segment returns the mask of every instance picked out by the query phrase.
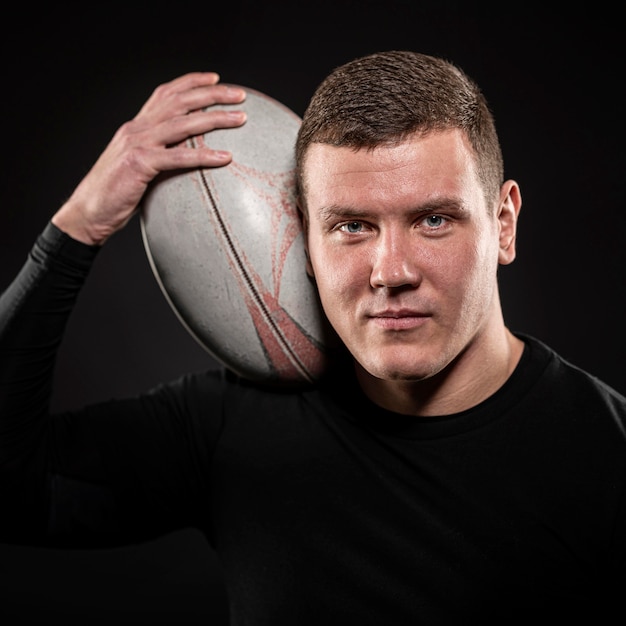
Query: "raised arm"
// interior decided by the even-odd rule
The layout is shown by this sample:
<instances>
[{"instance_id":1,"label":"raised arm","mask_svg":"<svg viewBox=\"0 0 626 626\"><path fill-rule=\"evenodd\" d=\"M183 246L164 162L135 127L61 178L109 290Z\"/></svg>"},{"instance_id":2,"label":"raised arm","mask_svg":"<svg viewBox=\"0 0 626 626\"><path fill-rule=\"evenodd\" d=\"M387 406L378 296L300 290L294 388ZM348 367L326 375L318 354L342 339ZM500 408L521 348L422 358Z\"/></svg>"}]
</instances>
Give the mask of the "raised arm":
<instances>
[{"instance_id":1,"label":"raised arm","mask_svg":"<svg viewBox=\"0 0 626 626\"><path fill-rule=\"evenodd\" d=\"M216 129L240 126L246 120L243 111L210 109L213 104L238 104L246 97L242 89L220 84L217 73L189 73L157 87L135 118L121 126L97 161L68 200L51 220L57 227L77 240L90 245L100 245L125 225L134 213L148 184L161 171L185 168L222 166L231 161L231 154L206 147L191 148L184 143L187 138Z\"/></svg>"},{"instance_id":2,"label":"raised arm","mask_svg":"<svg viewBox=\"0 0 626 626\"><path fill-rule=\"evenodd\" d=\"M185 144L186 138L216 129L240 126L245 120L245 113L211 108L213 104L240 103L245 97L243 90L220 84L216 73L190 73L158 87L133 119L120 127L104 151L64 205L58 211L35 243L22 270L0 296L0 492L3 498L3 509L0 515L0 537L11 539L21 534L28 538L41 531L46 519L46 477L53 452L45 447L50 438L47 426L55 360L69 315L100 247L109 237L126 225L135 212L148 185L159 172L178 168L217 167L230 163L231 154L212 150L208 147L192 148ZM80 451L79 456L89 458L89 451Z\"/></svg>"}]
</instances>

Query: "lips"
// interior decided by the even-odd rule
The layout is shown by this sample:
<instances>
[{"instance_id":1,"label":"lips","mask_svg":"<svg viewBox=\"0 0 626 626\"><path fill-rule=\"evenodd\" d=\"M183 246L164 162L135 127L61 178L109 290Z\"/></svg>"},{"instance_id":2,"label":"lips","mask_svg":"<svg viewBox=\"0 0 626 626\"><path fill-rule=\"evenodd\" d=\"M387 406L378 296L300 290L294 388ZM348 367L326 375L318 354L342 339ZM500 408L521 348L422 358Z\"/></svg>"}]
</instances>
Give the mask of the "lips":
<instances>
[{"instance_id":1,"label":"lips","mask_svg":"<svg viewBox=\"0 0 626 626\"><path fill-rule=\"evenodd\" d=\"M369 317L390 318L417 317L427 317L429 314L416 310L403 308L401 309L388 309L378 312L371 313Z\"/></svg>"},{"instance_id":2,"label":"lips","mask_svg":"<svg viewBox=\"0 0 626 626\"><path fill-rule=\"evenodd\" d=\"M422 311L411 309L401 308L403 309L386 309L368 314L369 319L377 325L385 329L394 330L406 330L415 328L421 326L427 322L431 315Z\"/></svg>"}]
</instances>

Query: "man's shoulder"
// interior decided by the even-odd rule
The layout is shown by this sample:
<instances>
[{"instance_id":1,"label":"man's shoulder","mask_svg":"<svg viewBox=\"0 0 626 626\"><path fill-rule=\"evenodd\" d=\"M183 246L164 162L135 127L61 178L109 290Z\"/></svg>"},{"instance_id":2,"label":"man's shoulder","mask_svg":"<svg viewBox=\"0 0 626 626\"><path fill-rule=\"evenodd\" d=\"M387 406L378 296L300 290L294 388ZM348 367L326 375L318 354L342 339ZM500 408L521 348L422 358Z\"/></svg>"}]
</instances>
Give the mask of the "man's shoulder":
<instances>
[{"instance_id":1,"label":"man's shoulder","mask_svg":"<svg viewBox=\"0 0 626 626\"><path fill-rule=\"evenodd\" d=\"M568 405L599 409L603 407L619 416L623 423L626 424L626 397L602 379L568 359L540 339L526 334L517 335L524 341L530 354L530 360L534 367L542 371L538 381L539 388L546 392L550 389L550 394L560 406Z\"/></svg>"}]
</instances>

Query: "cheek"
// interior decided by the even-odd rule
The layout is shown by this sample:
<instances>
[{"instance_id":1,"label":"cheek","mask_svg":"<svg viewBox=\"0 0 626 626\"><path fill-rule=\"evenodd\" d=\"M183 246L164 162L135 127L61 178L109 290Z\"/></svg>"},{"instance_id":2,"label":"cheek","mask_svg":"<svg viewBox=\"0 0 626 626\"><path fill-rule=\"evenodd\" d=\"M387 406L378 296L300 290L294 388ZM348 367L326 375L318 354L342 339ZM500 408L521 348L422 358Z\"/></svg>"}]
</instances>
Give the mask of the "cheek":
<instances>
[{"instance_id":1,"label":"cheek","mask_svg":"<svg viewBox=\"0 0 626 626\"><path fill-rule=\"evenodd\" d=\"M491 299L497 276L497 253L487 241L467 241L465 246L458 248L446 272L447 288L450 292L456 294L455 298L461 306L472 310L476 307L482 308L487 300Z\"/></svg>"},{"instance_id":2,"label":"cheek","mask_svg":"<svg viewBox=\"0 0 626 626\"><path fill-rule=\"evenodd\" d=\"M486 251L469 239L464 242L458 242L453 246L444 246L429 250L427 255L422 249L419 266L422 274L424 286L429 285L439 293L450 299L464 301L472 296L476 289L483 289L481 284L484 280L487 258Z\"/></svg>"},{"instance_id":3,"label":"cheek","mask_svg":"<svg viewBox=\"0 0 626 626\"><path fill-rule=\"evenodd\" d=\"M331 297L336 300L346 298L356 290L369 285L368 261L353 248L349 249L343 246L324 245L313 238L309 241L309 255L317 285L323 300Z\"/></svg>"}]
</instances>

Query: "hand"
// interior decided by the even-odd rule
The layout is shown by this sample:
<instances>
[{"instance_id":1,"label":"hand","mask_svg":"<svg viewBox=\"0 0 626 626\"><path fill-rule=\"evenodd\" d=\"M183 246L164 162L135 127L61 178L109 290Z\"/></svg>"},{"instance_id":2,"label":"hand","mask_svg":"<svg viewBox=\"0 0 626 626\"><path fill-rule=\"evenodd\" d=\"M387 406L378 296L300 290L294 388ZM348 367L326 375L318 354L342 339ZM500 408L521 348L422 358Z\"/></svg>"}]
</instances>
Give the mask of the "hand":
<instances>
[{"instance_id":1,"label":"hand","mask_svg":"<svg viewBox=\"0 0 626 626\"><path fill-rule=\"evenodd\" d=\"M219 128L227 128L241 126L246 120L244 111L204 110L214 104L238 104L246 98L242 89L219 84L219 76L213 72L185 74L157 87L136 116L121 126L96 162L67 201L51 219L54 224L73 238L91 245L101 245L113 234L125 226L135 212L148 185L159 172L181 168L218 167L228 164L232 158L229 152L212 150L207 146L192 148L185 144L185 139Z\"/></svg>"}]
</instances>

